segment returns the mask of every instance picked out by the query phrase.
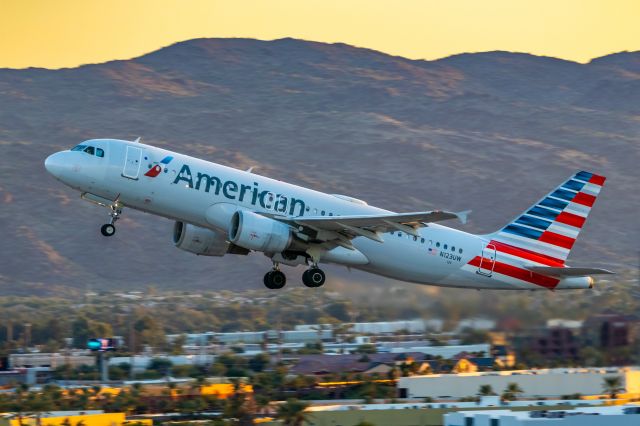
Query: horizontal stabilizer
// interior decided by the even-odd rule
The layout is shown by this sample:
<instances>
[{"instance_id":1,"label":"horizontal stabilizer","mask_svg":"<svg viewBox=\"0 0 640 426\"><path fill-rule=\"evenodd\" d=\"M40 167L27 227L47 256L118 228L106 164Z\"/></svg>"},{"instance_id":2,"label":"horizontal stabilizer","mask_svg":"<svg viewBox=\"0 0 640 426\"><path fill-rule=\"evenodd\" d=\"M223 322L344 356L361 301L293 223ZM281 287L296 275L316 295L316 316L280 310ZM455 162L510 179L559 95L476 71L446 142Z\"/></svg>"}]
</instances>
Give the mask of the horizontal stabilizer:
<instances>
[{"instance_id":1,"label":"horizontal stabilizer","mask_svg":"<svg viewBox=\"0 0 640 426\"><path fill-rule=\"evenodd\" d=\"M537 266L530 265L532 266L525 266L526 269L540 274L562 278L569 277L580 277L605 274L614 274L614 272L605 269L576 267L559 267Z\"/></svg>"}]
</instances>

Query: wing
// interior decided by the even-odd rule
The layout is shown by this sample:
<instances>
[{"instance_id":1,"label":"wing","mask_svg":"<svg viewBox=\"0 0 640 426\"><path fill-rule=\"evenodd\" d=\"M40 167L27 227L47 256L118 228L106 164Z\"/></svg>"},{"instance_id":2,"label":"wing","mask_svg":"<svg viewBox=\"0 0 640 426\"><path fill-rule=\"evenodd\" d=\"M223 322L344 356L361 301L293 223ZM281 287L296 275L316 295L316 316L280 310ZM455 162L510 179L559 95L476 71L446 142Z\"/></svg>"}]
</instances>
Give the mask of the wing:
<instances>
[{"instance_id":1,"label":"wing","mask_svg":"<svg viewBox=\"0 0 640 426\"><path fill-rule=\"evenodd\" d=\"M418 237L417 229L425 226L429 223L458 218L465 224L468 211L458 213L443 211L428 211L426 212L400 213L387 213L372 215L326 216L296 217L288 217L271 214L264 214L274 219L287 223L297 228L300 232L309 237L310 242L333 242L347 248L352 248L349 242L352 238L362 236L380 242L384 242L379 234L394 231L400 231Z\"/></svg>"},{"instance_id":2,"label":"wing","mask_svg":"<svg viewBox=\"0 0 640 426\"><path fill-rule=\"evenodd\" d=\"M614 274L614 272L605 269L593 268L571 267L558 267L536 266L530 265L532 266L525 266L525 268L533 272L539 273L544 275L553 276L561 278L570 277L580 277L603 274Z\"/></svg>"}]
</instances>

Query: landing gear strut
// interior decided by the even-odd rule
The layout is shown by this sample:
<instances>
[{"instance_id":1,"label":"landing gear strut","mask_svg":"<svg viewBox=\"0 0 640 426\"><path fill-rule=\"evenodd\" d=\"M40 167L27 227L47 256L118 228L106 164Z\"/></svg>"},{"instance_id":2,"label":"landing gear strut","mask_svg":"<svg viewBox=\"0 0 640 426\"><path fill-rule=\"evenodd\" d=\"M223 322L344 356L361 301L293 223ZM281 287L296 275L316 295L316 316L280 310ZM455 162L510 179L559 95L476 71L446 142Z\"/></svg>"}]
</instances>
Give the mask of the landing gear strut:
<instances>
[{"instance_id":1,"label":"landing gear strut","mask_svg":"<svg viewBox=\"0 0 640 426\"><path fill-rule=\"evenodd\" d=\"M308 287L313 288L320 287L324 284L326 279L325 274L321 269L314 265L309 269L304 272L302 276L303 284Z\"/></svg>"},{"instance_id":2,"label":"landing gear strut","mask_svg":"<svg viewBox=\"0 0 640 426\"><path fill-rule=\"evenodd\" d=\"M115 234L116 230L115 223L119 218L122 213L122 206L116 201L115 203L109 206L110 210L111 210L109 214L111 219L109 223L105 224L101 227L101 232L104 237L109 237Z\"/></svg>"},{"instance_id":3,"label":"landing gear strut","mask_svg":"<svg viewBox=\"0 0 640 426\"><path fill-rule=\"evenodd\" d=\"M284 287L286 283L286 277L284 273L280 271L277 263L274 263L273 269L265 274L264 279L264 284L267 288L272 289L280 289Z\"/></svg>"}]
</instances>

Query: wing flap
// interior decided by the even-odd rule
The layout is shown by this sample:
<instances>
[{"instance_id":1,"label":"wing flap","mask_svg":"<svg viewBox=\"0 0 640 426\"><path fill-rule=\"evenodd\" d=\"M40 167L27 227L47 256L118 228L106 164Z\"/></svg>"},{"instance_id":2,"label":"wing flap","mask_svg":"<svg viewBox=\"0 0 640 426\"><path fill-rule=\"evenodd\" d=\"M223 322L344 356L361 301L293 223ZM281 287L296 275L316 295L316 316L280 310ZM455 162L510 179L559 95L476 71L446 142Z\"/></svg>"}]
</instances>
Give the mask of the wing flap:
<instances>
[{"instance_id":1,"label":"wing flap","mask_svg":"<svg viewBox=\"0 0 640 426\"><path fill-rule=\"evenodd\" d=\"M611 274L616 274L613 272L605 269L595 268L573 267L552 267L544 266L530 265L524 267L528 270L545 275L562 278L569 277L581 277L594 275Z\"/></svg>"},{"instance_id":2,"label":"wing flap","mask_svg":"<svg viewBox=\"0 0 640 426\"><path fill-rule=\"evenodd\" d=\"M426 212L420 212L392 214L341 216L320 216L293 218L287 218L299 224L314 227L318 227L325 230L339 231L345 229L345 225L350 227L367 228L375 228L380 231L393 230L399 229L394 224L413 227L423 226L428 223L459 218L457 213L442 211L428 211Z\"/></svg>"},{"instance_id":3,"label":"wing flap","mask_svg":"<svg viewBox=\"0 0 640 426\"><path fill-rule=\"evenodd\" d=\"M417 229L424 226L428 223L458 218L464 223L469 211L457 213L445 211L428 211L424 212L398 213L385 213L370 215L318 216L291 217L266 213L260 214L292 225L299 228L299 232L305 232L305 228L312 230L317 234L312 237L322 241L328 241L347 240L360 236L382 243L383 239L380 234L392 231L400 231L418 237Z\"/></svg>"}]
</instances>

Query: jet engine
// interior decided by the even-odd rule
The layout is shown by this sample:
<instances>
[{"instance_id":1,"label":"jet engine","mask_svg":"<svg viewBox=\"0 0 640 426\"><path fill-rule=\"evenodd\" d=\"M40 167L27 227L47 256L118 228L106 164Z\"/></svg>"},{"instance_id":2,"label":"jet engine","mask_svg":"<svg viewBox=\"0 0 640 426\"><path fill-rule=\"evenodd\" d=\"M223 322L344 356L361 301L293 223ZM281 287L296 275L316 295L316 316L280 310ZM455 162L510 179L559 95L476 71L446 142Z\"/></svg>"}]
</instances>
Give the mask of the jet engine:
<instances>
[{"instance_id":1,"label":"jet engine","mask_svg":"<svg viewBox=\"0 0 640 426\"><path fill-rule=\"evenodd\" d=\"M222 256L229 252L230 245L226 238L225 234L183 222L177 221L174 226L173 237L173 241L176 247L183 250L199 255L210 256Z\"/></svg>"},{"instance_id":2,"label":"jet engine","mask_svg":"<svg viewBox=\"0 0 640 426\"><path fill-rule=\"evenodd\" d=\"M229 239L234 244L249 249L269 253L280 253L287 250L299 248L299 241L296 240L290 227L283 223L249 211L243 210L238 210L233 214L229 228Z\"/></svg>"}]
</instances>

